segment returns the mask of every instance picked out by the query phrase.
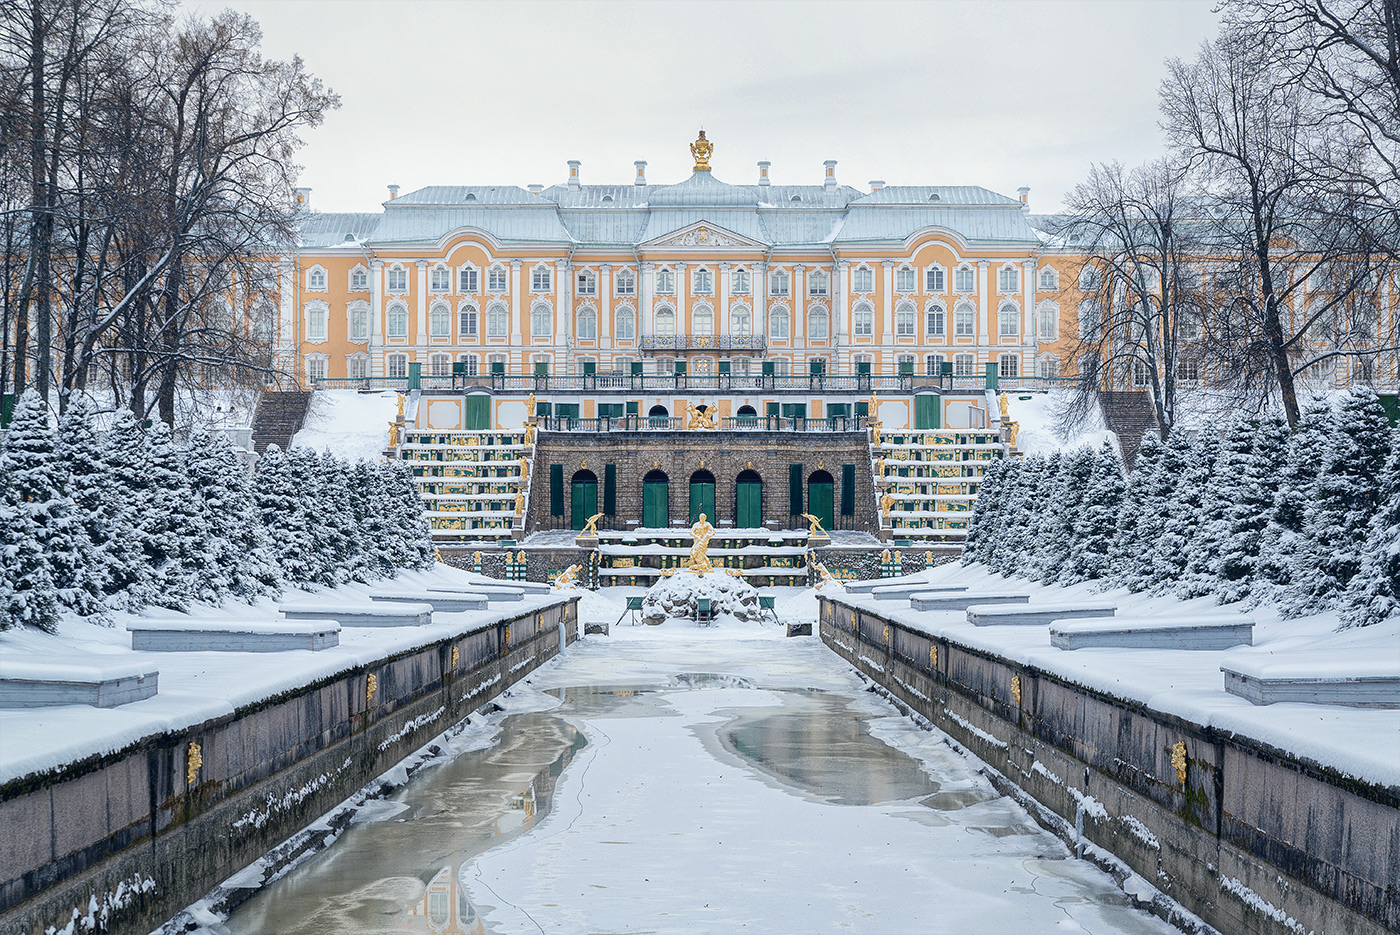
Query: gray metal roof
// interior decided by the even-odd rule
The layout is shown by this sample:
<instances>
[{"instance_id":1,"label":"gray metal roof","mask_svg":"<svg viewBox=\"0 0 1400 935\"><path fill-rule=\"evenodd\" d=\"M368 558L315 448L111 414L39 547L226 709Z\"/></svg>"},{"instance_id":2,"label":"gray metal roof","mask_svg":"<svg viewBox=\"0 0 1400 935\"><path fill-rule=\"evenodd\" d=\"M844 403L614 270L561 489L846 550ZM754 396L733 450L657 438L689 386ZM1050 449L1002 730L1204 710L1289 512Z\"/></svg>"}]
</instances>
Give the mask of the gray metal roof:
<instances>
[{"instance_id":1,"label":"gray metal roof","mask_svg":"<svg viewBox=\"0 0 1400 935\"><path fill-rule=\"evenodd\" d=\"M814 246L901 241L929 226L950 228L971 244L1035 244L1044 240L1017 200L976 186L890 186L868 194L847 186L731 185L702 170L674 185L585 185L574 189L558 184L535 194L517 186L428 186L384 203L382 214L304 214L301 224L302 246L322 249L364 241L372 245L432 243L460 228L477 228L502 242L617 247L652 242L700 221L733 232L765 246Z\"/></svg>"}]
</instances>

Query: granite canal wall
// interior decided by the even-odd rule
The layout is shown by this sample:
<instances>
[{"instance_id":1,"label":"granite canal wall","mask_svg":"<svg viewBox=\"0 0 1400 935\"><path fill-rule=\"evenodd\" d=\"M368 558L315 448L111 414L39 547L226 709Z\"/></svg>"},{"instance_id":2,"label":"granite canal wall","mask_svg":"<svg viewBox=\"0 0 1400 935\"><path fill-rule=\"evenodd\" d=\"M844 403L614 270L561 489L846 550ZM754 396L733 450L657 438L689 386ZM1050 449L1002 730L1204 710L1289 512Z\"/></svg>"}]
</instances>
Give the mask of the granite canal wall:
<instances>
[{"instance_id":1,"label":"granite canal wall","mask_svg":"<svg viewBox=\"0 0 1400 935\"><path fill-rule=\"evenodd\" d=\"M311 836L297 834L329 810L554 656L577 637L577 596L517 611L351 668L180 731L144 738L119 751L6 782L0 788L0 934L101 931L145 935L224 880L290 839L280 861L294 859L296 848L316 846Z\"/></svg>"},{"instance_id":2,"label":"granite canal wall","mask_svg":"<svg viewBox=\"0 0 1400 935\"><path fill-rule=\"evenodd\" d=\"M1111 854L1161 892L1221 932L1231 935L1358 935L1400 931L1400 789L1360 781L1245 736L1205 726L1073 682L1056 674L902 624L851 598L821 596L819 630L824 643L897 700L938 727L993 768L991 779L1073 846L1083 841ZM1155 910L1169 917L1174 909L1159 899Z\"/></svg>"}]
</instances>

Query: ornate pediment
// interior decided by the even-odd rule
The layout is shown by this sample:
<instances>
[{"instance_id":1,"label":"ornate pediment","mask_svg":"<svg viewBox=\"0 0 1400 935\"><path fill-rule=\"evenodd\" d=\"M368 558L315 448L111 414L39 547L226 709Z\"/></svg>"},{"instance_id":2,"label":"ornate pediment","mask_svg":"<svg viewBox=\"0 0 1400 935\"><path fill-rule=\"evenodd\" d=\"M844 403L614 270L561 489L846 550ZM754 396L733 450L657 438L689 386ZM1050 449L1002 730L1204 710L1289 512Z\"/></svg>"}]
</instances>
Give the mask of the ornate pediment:
<instances>
[{"instance_id":1,"label":"ornate pediment","mask_svg":"<svg viewBox=\"0 0 1400 935\"><path fill-rule=\"evenodd\" d=\"M650 248L687 247L713 248L720 247L761 248L766 245L729 231L707 222L699 222L650 241L643 245Z\"/></svg>"}]
</instances>

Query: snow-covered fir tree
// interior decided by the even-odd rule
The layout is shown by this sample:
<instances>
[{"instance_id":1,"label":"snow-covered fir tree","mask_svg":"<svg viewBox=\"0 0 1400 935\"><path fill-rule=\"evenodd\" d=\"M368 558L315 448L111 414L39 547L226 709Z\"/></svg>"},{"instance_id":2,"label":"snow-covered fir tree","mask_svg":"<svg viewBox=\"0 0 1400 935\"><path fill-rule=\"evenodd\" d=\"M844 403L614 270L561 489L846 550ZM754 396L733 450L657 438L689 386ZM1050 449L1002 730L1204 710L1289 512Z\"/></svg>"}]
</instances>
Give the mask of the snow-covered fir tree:
<instances>
[{"instance_id":1,"label":"snow-covered fir tree","mask_svg":"<svg viewBox=\"0 0 1400 935\"><path fill-rule=\"evenodd\" d=\"M298 490L293 462L276 444L267 446L258 465L256 491L257 506L285 580L293 584L311 583L318 577L318 559L315 548L313 520L305 511L302 492Z\"/></svg>"},{"instance_id":2,"label":"snow-covered fir tree","mask_svg":"<svg viewBox=\"0 0 1400 935\"><path fill-rule=\"evenodd\" d=\"M21 489L13 480L9 458L0 456L0 630L27 625L52 633L57 631L60 608L57 589L39 538L39 528L21 495Z\"/></svg>"},{"instance_id":3,"label":"snow-covered fir tree","mask_svg":"<svg viewBox=\"0 0 1400 935\"><path fill-rule=\"evenodd\" d=\"M1046 541L1058 520L1054 507L1058 499L1067 457L1059 450L1053 452L1044 462L1037 484L1031 522L1027 529L1022 563L1015 573L1021 577L1040 580L1043 564L1049 557Z\"/></svg>"},{"instance_id":4,"label":"snow-covered fir tree","mask_svg":"<svg viewBox=\"0 0 1400 935\"><path fill-rule=\"evenodd\" d=\"M1043 509L1050 514L1041 547L1037 550L1036 565L1039 580L1048 583L1057 582L1066 570L1074 544L1077 514L1098 460L1095 451L1088 447L1083 447L1065 456L1052 498L1044 503Z\"/></svg>"},{"instance_id":5,"label":"snow-covered fir tree","mask_svg":"<svg viewBox=\"0 0 1400 935\"><path fill-rule=\"evenodd\" d=\"M1400 433L1391 432L1390 451L1380 482L1381 506L1370 522L1358 572L1350 581L1342 601L1342 628L1363 627L1387 621L1400 612Z\"/></svg>"},{"instance_id":6,"label":"snow-covered fir tree","mask_svg":"<svg viewBox=\"0 0 1400 935\"><path fill-rule=\"evenodd\" d=\"M1324 398L1318 398L1307 405L1286 444L1283 466L1277 478L1272 508L1268 514L1251 589L1251 601L1275 600L1291 582L1295 555L1303 548L1303 526L1307 506L1311 498L1327 445L1327 435L1333 423L1331 404Z\"/></svg>"},{"instance_id":7,"label":"snow-covered fir tree","mask_svg":"<svg viewBox=\"0 0 1400 935\"><path fill-rule=\"evenodd\" d=\"M1225 475L1218 486L1225 500L1224 528L1213 572L1218 603L1229 603L1245 599L1251 591L1265 528L1275 496L1289 433L1286 421L1278 414L1267 414L1253 424L1244 419L1236 419L1232 424L1216 469L1216 476Z\"/></svg>"},{"instance_id":8,"label":"snow-covered fir tree","mask_svg":"<svg viewBox=\"0 0 1400 935\"><path fill-rule=\"evenodd\" d=\"M103 609L98 578L89 570L87 558L93 549L77 507L69 494L70 478L66 461L59 454L57 433L51 422L49 409L36 390L31 388L21 395L4 442L3 457L7 461L9 482L34 524L34 532L62 604L83 615L98 614Z\"/></svg>"},{"instance_id":9,"label":"snow-covered fir tree","mask_svg":"<svg viewBox=\"0 0 1400 935\"><path fill-rule=\"evenodd\" d=\"M1175 469L1175 482L1168 500L1164 528L1150 551L1152 591L1168 592L1173 590L1185 571L1188 548L1202 519L1204 492L1209 479L1217 448L1215 437L1211 432L1202 432L1194 443L1188 440L1184 432L1175 429L1168 440L1166 462Z\"/></svg>"},{"instance_id":10,"label":"snow-covered fir tree","mask_svg":"<svg viewBox=\"0 0 1400 935\"><path fill-rule=\"evenodd\" d=\"M1337 409L1335 426L1328 436L1321 467L1305 512L1301 544L1292 557L1291 582L1279 599L1280 612L1291 617L1321 612L1333 606L1360 568L1363 545L1370 521L1380 505L1380 479L1389 451L1389 425L1378 397L1370 387L1357 387L1346 393Z\"/></svg>"},{"instance_id":11,"label":"snow-covered fir tree","mask_svg":"<svg viewBox=\"0 0 1400 935\"><path fill-rule=\"evenodd\" d=\"M281 572L259 512L251 474L231 444L222 435L210 438L210 462L223 478L219 516L224 528L224 536L232 547L236 561L230 573L230 586L233 596L250 601L263 595L276 593L281 583Z\"/></svg>"},{"instance_id":12,"label":"snow-covered fir tree","mask_svg":"<svg viewBox=\"0 0 1400 935\"><path fill-rule=\"evenodd\" d=\"M1217 563L1229 528L1227 518L1239 473L1249 460L1252 443L1252 432L1244 415L1236 415L1222 440L1212 427L1201 434L1209 436L1212 448L1212 458L1209 473L1204 482L1194 528L1186 537L1185 566L1174 589L1177 597L1190 598L1212 594L1215 588Z\"/></svg>"},{"instance_id":13,"label":"snow-covered fir tree","mask_svg":"<svg viewBox=\"0 0 1400 935\"><path fill-rule=\"evenodd\" d=\"M393 540L398 535L386 513L387 489L382 465L362 460L355 467L353 484L356 494L352 501L362 546L356 562L367 578L381 577L393 574L396 550Z\"/></svg>"},{"instance_id":14,"label":"snow-covered fir tree","mask_svg":"<svg viewBox=\"0 0 1400 935\"><path fill-rule=\"evenodd\" d=\"M154 596L154 574L147 555L146 534L143 518L154 506L146 448L136 416L129 409L116 411L112 424L103 441L102 452L107 508L106 514L108 538L104 545L110 575L106 590L108 604L119 609L137 610L151 602Z\"/></svg>"},{"instance_id":15,"label":"snow-covered fir tree","mask_svg":"<svg viewBox=\"0 0 1400 935\"><path fill-rule=\"evenodd\" d=\"M1106 441L1097 453L1089 449L1093 458L1084 491L1073 514L1073 540L1059 579L1063 584L1105 578L1110 570L1110 555L1113 548L1117 526L1117 518L1123 501L1124 481L1121 460L1112 442Z\"/></svg>"},{"instance_id":16,"label":"snow-covered fir tree","mask_svg":"<svg viewBox=\"0 0 1400 935\"><path fill-rule=\"evenodd\" d=\"M181 449L175 444L169 426L156 419L145 434L147 471L150 483L149 508L143 515L144 544L154 576L154 587L149 603L182 610L195 600L217 600L218 569L213 557L213 518L206 514L201 503L193 494ZM210 589L204 588L200 582L213 578Z\"/></svg>"},{"instance_id":17,"label":"snow-covered fir tree","mask_svg":"<svg viewBox=\"0 0 1400 935\"><path fill-rule=\"evenodd\" d=\"M334 582L339 583L355 580L359 563L357 554L360 541L350 493L353 477L348 464L329 452L320 455L320 468L324 481L321 492L322 524L322 539L330 551L330 561Z\"/></svg>"},{"instance_id":18,"label":"snow-covered fir tree","mask_svg":"<svg viewBox=\"0 0 1400 935\"><path fill-rule=\"evenodd\" d=\"M400 560L395 563L397 568L414 569L430 567L435 560L435 550L431 537L431 526L423 510L423 502L410 465L402 461L385 462L389 473L387 486L391 499L392 511L400 537Z\"/></svg>"},{"instance_id":19,"label":"snow-covered fir tree","mask_svg":"<svg viewBox=\"0 0 1400 935\"><path fill-rule=\"evenodd\" d=\"M1032 543L1030 537L1039 505L1037 497L1046 463L1045 457L1035 455L1021 459L1017 467L1015 484L1009 495L1006 521L1003 532L1003 543L992 566L1003 575L1018 574Z\"/></svg>"},{"instance_id":20,"label":"snow-covered fir tree","mask_svg":"<svg viewBox=\"0 0 1400 935\"><path fill-rule=\"evenodd\" d=\"M1115 526L1114 540L1110 555L1110 583L1139 592L1149 585L1150 567L1148 559L1152 545L1161 533L1163 522L1162 511L1172 488L1172 478L1165 473L1166 448L1155 432L1145 434L1137 453L1132 472L1127 479Z\"/></svg>"},{"instance_id":21,"label":"snow-covered fir tree","mask_svg":"<svg viewBox=\"0 0 1400 935\"><path fill-rule=\"evenodd\" d=\"M57 453L63 462L69 478L68 491L88 539L85 567L100 600L110 592L115 576L113 565L120 558L113 555L112 505L102 444L96 429L93 403L85 394L74 394L70 399L67 410L59 420Z\"/></svg>"},{"instance_id":22,"label":"snow-covered fir tree","mask_svg":"<svg viewBox=\"0 0 1400 935\"><path fill-rule=\"evenodd\" d=\"M978 495L969 521L963 549L962 563L968 565L977 562L988 563L994 559L997 547L996 533L1001 519L1007 508L1011 484L1012 469L1008 459L998 459L990 463L983 471L978 488Z\"/></svg>"}]
</instances>

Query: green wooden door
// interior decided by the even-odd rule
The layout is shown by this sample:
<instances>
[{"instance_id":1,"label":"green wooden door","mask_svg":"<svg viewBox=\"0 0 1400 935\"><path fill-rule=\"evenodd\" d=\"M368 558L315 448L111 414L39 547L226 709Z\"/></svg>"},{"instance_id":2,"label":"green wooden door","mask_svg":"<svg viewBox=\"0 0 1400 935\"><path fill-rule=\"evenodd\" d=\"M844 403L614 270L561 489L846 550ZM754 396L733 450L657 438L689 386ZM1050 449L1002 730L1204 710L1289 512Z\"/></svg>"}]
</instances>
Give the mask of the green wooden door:
<instances>
[{"instance_id":1,"label":"green wooden door","mask_svg":"<svg viewBox=\"0 0 1400 935\"><path fill-rule=\"evenodd\" d=\"M649 528L664 528L669 526L669 481L646 481L643 486L643 526Z\"/></svg>"},{"instance_id":2,"label":"green wooden door","mask_svg":"<svg viewBox=\"0 0 1400 935\"><path fill-rule=\"evenodd\" d=\"M597 479L589 481L574 481L571 485L571 528L575 530L582 530L588 519L597 513Z\"/></svg>"},{"instance_id":3,"label":"green wooden door","mask_svg":"<svg viewBox=\"0 0 1400 935\"><path fill-rule=\"evenodd\" d=\"M716 518L715 509L715 484L711 482L698 482L692 481L689 486L689 509L690 523L693 525L698 522L700 513L704 513L708 521L713 524Z\"/></svg>"},{"instance_id":4,"label":"green wooden door","mask_svg":"<svg viewBox=\"0 0 1400 935\"><path fill-rule=\"evenodd\" d=\"M808 496L808 511L819 518L823 529L830 531L834 528L834 484L829 480L824 481L813 481L809 483Z\"/></svg>"},{"instance_id":5,"label":"green wooden door","mask_svg":"<svg viewBox=\"0 0 1400 935\"><path fill-rule=\"evenodd\" d=\"M761 504L762 496L762 480L745 480L738 481L736 493L736 527L741 528L758 528L763 525Z\"/></svg>"},{"instance_id":6,"label":"green wooden door","mask_svg":"<svg viewBox=\"0 0 1400 935\"><path fill-rule=\"evenodd\" d=\"M915 395L915 429L940 429L940 407L941 397L930 394Z\"/></svg>"},{"instance_id":7,"label":"green wooden door","mask_svg":"<svg viewBox=\"0 0 1400 935\"><path fill-rule=\"evenodd\" d=\"M471 430L488 430L492 428L492 398L486 395L478 394L465 397L464 412L464 428Z\"/></svg>"}]
</instances>

